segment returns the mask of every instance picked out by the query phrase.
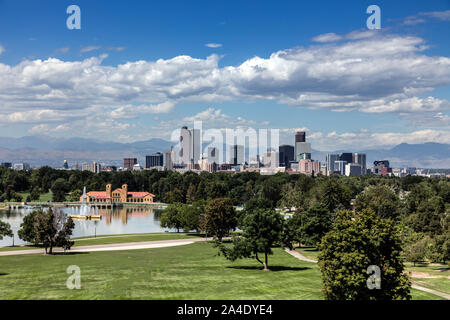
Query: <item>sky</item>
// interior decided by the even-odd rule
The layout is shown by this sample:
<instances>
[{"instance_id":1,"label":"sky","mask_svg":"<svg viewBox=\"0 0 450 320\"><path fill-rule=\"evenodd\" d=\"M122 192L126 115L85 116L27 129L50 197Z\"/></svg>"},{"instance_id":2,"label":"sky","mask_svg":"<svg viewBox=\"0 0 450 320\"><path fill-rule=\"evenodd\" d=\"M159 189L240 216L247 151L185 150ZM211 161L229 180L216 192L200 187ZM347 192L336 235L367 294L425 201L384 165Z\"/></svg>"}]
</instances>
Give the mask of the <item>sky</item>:
<instances>
[{"instance_id":1,"label":"sky","mask_svg":"<svg viewBox=\"0 0 450 320\"><path fill-rule=\"evenodd\" d=\"M40 1L0 0L0 137L18 137L30 135L47 135L57 137L79 137L113 141L139 141L154 138L170 139L172 131L184 125L191 127L200 119L203 127L223 130L227 128L279 129L281 143L293 144L295 131L305 129L314 149L326 151L342 149L367 149L392 146L401 143L450 142L450 40L450 0L410 1L104 1ZM365 23L371 14L365 13L369 5L378 5L381 11L381 29L370 31ZM70 15L65 10L75 3L80 9L81 29L68 29L66 22Z\"/></svg>"}]
</instances>

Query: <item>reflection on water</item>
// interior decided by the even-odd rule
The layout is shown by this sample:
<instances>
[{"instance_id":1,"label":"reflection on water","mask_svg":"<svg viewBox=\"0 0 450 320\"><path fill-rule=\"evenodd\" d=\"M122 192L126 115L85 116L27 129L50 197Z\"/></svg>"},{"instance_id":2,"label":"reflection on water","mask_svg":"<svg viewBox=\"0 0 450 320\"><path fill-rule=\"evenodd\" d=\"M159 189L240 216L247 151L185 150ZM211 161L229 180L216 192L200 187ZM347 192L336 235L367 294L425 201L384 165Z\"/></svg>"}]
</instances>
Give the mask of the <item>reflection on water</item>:
<instances>
[{"instance_id":1,"label":"reflection on water","mask_svg":"<svg viewBox=\"0 0 450 320\"><path fill-rule=\"evenodd\" d=\"M75 220L75 227L73 231L73 237L102 235L111 234L146 233L163 232L169 230L160 226L160 217L163 210L159 209L154 209L150 207L124 207L109 209L105 209L90 207L90 212L87 214L98 215L102 216L101 220L96 221L84 220ZM18 238L17 233L25 215L32 211L25 209L18 210L0 211L0 220L10 223L14 233L14 241L15 245L24 244L24 242ZM69 214L80 215L80 206L74 206L60 209ZM9 237L4 237L0 242L0 247L12 245L13 239Z\"/></svg>"}]
</instances>

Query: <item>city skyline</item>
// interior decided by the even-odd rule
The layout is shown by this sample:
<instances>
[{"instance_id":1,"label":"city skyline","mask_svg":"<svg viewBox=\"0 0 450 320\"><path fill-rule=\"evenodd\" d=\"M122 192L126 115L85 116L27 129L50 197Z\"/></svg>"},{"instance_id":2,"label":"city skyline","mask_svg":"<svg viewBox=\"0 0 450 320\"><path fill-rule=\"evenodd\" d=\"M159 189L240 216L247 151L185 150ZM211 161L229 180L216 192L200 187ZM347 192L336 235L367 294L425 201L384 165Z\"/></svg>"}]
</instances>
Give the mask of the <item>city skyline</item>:
<instances>
[{"instance_id":1,"label":"city skyline","mask_svg":"<svg viewBox=\"0 0 450 320\"><path fill-rule=\"evenodd\" d=\"M367 30L366 23L368 2L323 3L313 4L284 2L276 6L266 3L259 4L257 9L250 3L245 4L201 1L189 4L177 2L167 11L167 4L150 4L138 2L125 6L115 3L78 1L81 12L81 30L67 30L66 23L68 1L31 3L4 1L0 4L0 28L10 31L0 36L0 74L5 81L0 82L0 90L4 93L1 111L0 136L19 137L29 135L93 138L108 141L143 141L153 137L168 140L171 130L201 119L206 128L275 128L280 130L280 144L290 143L290 137L297 131L305 131L317 150L351 149L362 144L376 148L394 146L401 143L450 142L449 127L450 67L449 46L445 29L450 19L449 5L442 1L402 3L380 2L381 30ZM319 20L310 12L321 12L323 18ZM192 19L201 9L201 19ZM35 24L35 16L46 22Z\"/></svg>"}]
</instances>

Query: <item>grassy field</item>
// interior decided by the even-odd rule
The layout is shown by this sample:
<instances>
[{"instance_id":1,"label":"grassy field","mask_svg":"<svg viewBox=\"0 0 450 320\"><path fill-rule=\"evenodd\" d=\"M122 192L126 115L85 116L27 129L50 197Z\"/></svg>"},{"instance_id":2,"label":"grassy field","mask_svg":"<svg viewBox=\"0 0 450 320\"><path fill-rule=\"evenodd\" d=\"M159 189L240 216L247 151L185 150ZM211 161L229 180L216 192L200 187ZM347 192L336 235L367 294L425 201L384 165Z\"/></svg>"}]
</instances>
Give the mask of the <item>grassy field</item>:
<instances>
[{"instance_id":1,"label":"grassy field","mask_svg":"<svg viewBox=\"0 0 450 320\"><path fill-rule=\"evenodd\" d=\"M99 235L95 238L90 236L88 237L72 238L75 242L74 247L81 246L109 244L132 242L159 241L161 240L187 239L202 236L197 234L175 233L149 233L147 234L137 234L115 235ZM0 252L3 251L22 250L35 249L39 247L28 245L23 246L5 247L0 248Z\"/></svg>"},{"instance_id":2,"label":"grassy field","mask_svg":"<svg viewBox=\"0 0 450 320\"><path fill-rule=\"evenodd\" d=\"M231 262L217 255L217 251L210 243L200 242L184 246L138 250L64 254L48 256L38 255L10 256L0 257L0 299L300 299L324 299L321 292L322 286L320 272L316 264L300 261L280 249L275 249L269 261L270 272L262 271L259 263L254 260L248 259ZM69 265L78 265L81 270L81 290L70 290L65 287L68 276L66 270ZM413 299L441 299L436 296L412 289Z\"/></svg>"},{"instance_id":3,"label":"grassy field","mask_svg":"<svg viewBox=\"0 0 450 320\"><path fill-rule=\"evenodd\" d=\"M413 283L421 286L440 291L445 293L450 294L450 268L448 265L436 264L431 264L429 265L425 264L413 266L413 264L407 264L407 269L411 274Z\"/></svg>"},{"instance_id":4,"label":"grassy field","mask_svg":"<svg viewBox=\"0 0 450 320\"><path fill-rule=\"evenodd\" d=\"M406 263L406 269L410 276L413 284L415 284L449 294L450 294L450 268L448 265L438 264L418 264L415 266L411 263ZM306 257L312 259L317 260L319 252L315 247L304 247L296 249Z\"/></svg>"},{"instance_id":5,"label":"grassy field","mask_svg":"<svg viewBox=\"0 0 450 320\"><path fill-rule=\"evenodd\" d=\"M47 192L49 193L41 194L40 197L39 202L47 202L47 201L51 202L52 200L52 194L51 192ZM30 195L30 192L18 192L22 197L23 201L26 201L28 195Z\"/></svg>"}]
</instances>

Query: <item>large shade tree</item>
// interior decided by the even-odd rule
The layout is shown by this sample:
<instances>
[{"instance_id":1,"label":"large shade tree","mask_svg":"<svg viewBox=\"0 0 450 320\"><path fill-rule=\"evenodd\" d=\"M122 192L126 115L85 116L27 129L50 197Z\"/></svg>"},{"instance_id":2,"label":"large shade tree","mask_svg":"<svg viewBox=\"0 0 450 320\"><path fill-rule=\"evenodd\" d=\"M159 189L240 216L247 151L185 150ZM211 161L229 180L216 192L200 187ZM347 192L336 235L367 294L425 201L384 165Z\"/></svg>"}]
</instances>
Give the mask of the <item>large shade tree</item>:
<instances>
[{"instance_id":1,"label":"large shade tree","mask_svg":"<svg viewBox=\"0 0 450 320\"><path fill-rule=\"evenodd\" d=\"M291 235L285 221L279 213L272 209L258 209L246 215L243 221L243 230L242 234L233 238L231 247L221 244L219 245L221 253L228 259L232 261L242 258L253 258L262 264L264 270L269 270L268 260L268 256L273 254L272 248L275 246L285 246L292 249L292 242ZM260 258L259 254L264 257Z\"/></svg>"},{"instance_id":2,"label":"large shade tree","mask_svg":"<svg viewBox=\"0 0 450 320\"><path fill-rule=\"evenodd\" d=\"M21 239L32 244L44 247L45 253L53 254L53 247L63 247L65 250L70 249L74 242L69 239L72 234L72 231L75 226L72 218L67 216L62 210L54 209L50 208L48 211L38 210L26 215L21 225L21 228L18 233Z\"/></svg>"},{"instance_id":3,"label":"large shade tree","mask_svg":"<svg viewBox=\"0 0 450 320\"><path fill-rule=\"evenodd\" d=\"M348 211L338 211L332 230L324 236L319 247L320 251L318 258L323 281L325 298L331 300L381 300L410 299L410 280L404 272L405 268L401 256L402 248L400 235L398 229L393 220L382 218L371 210L365 210L359 213ZM370 289L367 282L369 277L367 271L370 266L377 266L381 272L381 287L377 289Z\"/></svg>"}]
</instances>

